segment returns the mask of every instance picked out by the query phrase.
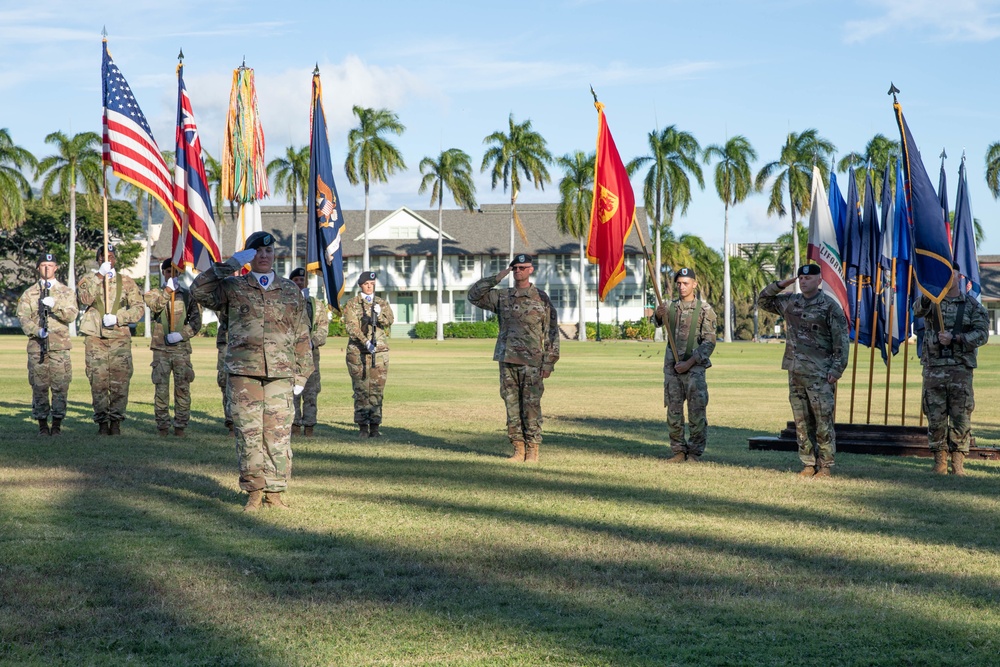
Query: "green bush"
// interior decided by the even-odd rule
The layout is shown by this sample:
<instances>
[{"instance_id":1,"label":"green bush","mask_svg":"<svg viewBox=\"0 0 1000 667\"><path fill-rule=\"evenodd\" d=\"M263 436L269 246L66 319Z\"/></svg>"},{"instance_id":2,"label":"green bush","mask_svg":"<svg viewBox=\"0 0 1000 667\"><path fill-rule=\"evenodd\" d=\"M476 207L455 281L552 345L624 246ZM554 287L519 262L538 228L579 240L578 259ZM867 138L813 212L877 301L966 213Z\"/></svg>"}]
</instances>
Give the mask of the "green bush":
<instances>
[{"instance_id":1,"label":"green bush","mask_svg":"<svg viewBox=\"0 0 1000 667\"><path fill-rule=\"evenodd\" d=\"M433 339L436 335L436 323L432 322L417 322L414 327L414 334L417 339Z\"/></svg>"},{"instance_id":2,"label":"green bush","mask_svg":"<svg viewBox=\"0 0 1000 667\"><path fill-rule=\"evenodd\" d=\"M328 328L328 335L335 337L346 337L347 335L346 329L342 321L335 319L330 321Z\"/></svg>"},{"instance_id":3,"label":"green bush","mask_svg":"<svg viewBox=\"0 0 1000 667\"><path fill-rule=\"evenodd\" d=\"M144 337L145 331L144 321L139 321L136 325L134 330L132 334L135 337Z\"/></svg>"},{"instance_id":4,"label":"green bush","mask_svg":"<svg viewBox=\"0 0 1000 667\"><path fill-rule=\"evenodd\" d=\"M212 322L204 325L200 333L201 336L213 338L217 337L218 331L218 322Z\"/></svg>"},{"instance_id":5,"label":"green bush","mask_svg":"<svg viewBox=\"0 0 1000 667\"><path fill-rule=\"evenodd\" d=\"M600 327L601 337L602 340L611 340L620 338L620 328L615 326L614 324L604 324L602 323ZM587 321L586 326L588 340L596 340L596 336L597 330L596 323Z\"/></svg>"},{"instance_id":6,"label":"green bush","mask_svg":"<svg viewBox=\"0 0 1000 667\"><path fill-rule=\"evenodd\" d=\"M654 338L655 330L655 325L648 319L643 318L635 321L627 321L621 323L621 337L625 339L634 340L650 340Z\"/></svg>"},{"instance_id":7,"label":"green bush","mask_svg":"<svg viewBox=\"0 0 1000 667\"><path fill-rule=\"evenodd\" d=\"M497 338L499 331L499 326L496 318L492 318L487 322L450 322L444 324L444 338ZM414 327L415 336L419 339L433 339L436 335L436 322L417 322Z\"/></svg>"}]
</instances>

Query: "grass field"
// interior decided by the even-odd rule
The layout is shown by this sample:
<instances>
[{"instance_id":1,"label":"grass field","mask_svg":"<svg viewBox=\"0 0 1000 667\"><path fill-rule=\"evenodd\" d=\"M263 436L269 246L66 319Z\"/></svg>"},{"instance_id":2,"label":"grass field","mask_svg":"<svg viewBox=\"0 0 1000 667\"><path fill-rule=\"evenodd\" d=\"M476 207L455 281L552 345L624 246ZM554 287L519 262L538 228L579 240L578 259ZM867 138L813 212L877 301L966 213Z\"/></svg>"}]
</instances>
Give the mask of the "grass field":
<instances>
[{"instance_id":1,"label":"grass field","mask_svg":"<svg viewBox=\"0 0 1000 667\"><path fill-rule=\"evenodd\" d=\"M197 340L192 424L187 439L155 437L146 340L136 340L132 400L121 438L96 438L80 343L76 344L70 411L61 439L38 439L32 422L22 337L2 337L0 351L0 661L6 664L171 665L988 665L1000 662L1000 465L973 462L967 478L931 477L929 460L839 454L833 480L800 480L795 453L749 451L748 436L776 433L790 417L780 345L720 344L710 371L709 445L703 465L666 466L661 344L563 342L562 357L546 387L544 440L540 466L509 465L492 341L393 341L382 440L356 441L342 340L332 339L324 351L318 438L294 442L294 471L288 495L293 511L242 515L233 444L222 427L212 340ZM980 444L1000 445L1000 346L981 351L974 429ZM908 414L914 424L919 400L919 366L911 358ZM882 421L883 386L876 382L873 418ZM898 423L900 390L893 386L891 416ZM867 393L860 392L855 411L864 415ZM849 403L841 388L840 419ZM867 379L867 355L858 376Z\"/></svg>"}]
</instances>

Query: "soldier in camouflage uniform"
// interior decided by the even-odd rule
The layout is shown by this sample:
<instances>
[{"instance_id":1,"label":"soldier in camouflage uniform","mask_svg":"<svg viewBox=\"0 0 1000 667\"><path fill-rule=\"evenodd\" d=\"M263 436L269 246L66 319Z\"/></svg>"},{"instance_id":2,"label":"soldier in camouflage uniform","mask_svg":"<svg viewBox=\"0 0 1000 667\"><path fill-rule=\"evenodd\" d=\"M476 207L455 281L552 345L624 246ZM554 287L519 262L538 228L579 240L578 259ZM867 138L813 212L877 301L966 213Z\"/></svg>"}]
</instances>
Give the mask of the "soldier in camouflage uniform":
<instances>
[{"instance_id":1,"label":"soldier in camouflage uniform","mask_svg":"<svg viewBox=\"0 0 1000 667\"><path fill-rule=\"evenodd\" d=\"M217 383L221 391L224 411L225 424L229 436L234 436L233 424L230 405L227 394L228 376L225 366L225 362L227 350L228 328L228 319L225 312L217 312L218 324L216 340L217 352Z\"/></svg>"},{"instance_id":2,"label":"soldier in camouflage uniform","mask_svg":"<svg viewBox=\"0 0 1000 667\"><path fill-rule=\"evenodd\" d=\"M379 427L382 421L383 392L387 376L389 352L387 331L394 321L394 314L388 302L374 295L376 273L372 271L363 271L357 280L361 291L343 306L343 322L349 338L346 355L346 363L352 380L354 403L354 421L359 427L359 438L380 437Z\"/></svg>"},{"instance_id":3,"label":"soldier in camouflage uniform","mask_svg":"<svg viewBox=\"0 0 1000 667\"><path fill-rule=\"evenodd\" d=\"M16 313L23 331L28 336L27 355L28 376L32 391L32 416L38 423L40 436L61 436L61 424L66 415L67 393L72 377L70 350L72 346L68 325L75 320L78 313L75 296L71 288L55 279L57 264L52 254L43 254L37 262L39 279L23 293L17 304ZM51 430L47 421L51 415Z\"/></svg>"},{"instance_id":4,"label":"soldier in camouflage uniform","mask_svg":"<svg viewBox=\"0 0 1000 667\"><path fill-rule=\"evenodd\" d=\"M170 376L174 377L174 400L175 412L173 421L174 435L182 438L189 421L191 400L190 385L195 376L191 361L191 345L189 340L200 331L202 323L201 307L191 298L190 292L181 288L177 282L178 271L172 264L171 258L161 262L161 288L153 289L144 295L144 300L151 312L152 331L150 348L153 352L152 369L152 380L154 387L154 413L159 436L168 436L171 425L169 408L170 392Z\"/></svg>"},{"instance_id":5,"label":"soldier in camouflage uniform","mask_svg":"<svg viewBox=\"0 0 1000 667\"><path fill-rule=\"evenodd\" d=\"M559 331L557 313L546 293L529 282L534 269L531 255L517 254L507 269L494 276L481 279L468 291L468 299L474 306L497 313L499 323L499 332L494 354L500 370L500 392L506 406L508 435L515 453L507 460L537 462L542 438L541 428L543 420L540 403L544 390L544 380L550 376L559 357ZM493 290L510 272L514 271L514 288Z\"/></svg>"},{"instance_id":6,"label":"soldier in camouflage uniform","mask_svg":"<svg viewBox=\"0 0 1000 667\"><path fill-rule=\"evenodd\" d=\"M681 296L670 303L661 303L654 313L657 326L667 325L670 343L666 348L664 364L664 404L667 409L670 443L673 455L666 463L698 462L706 447L708 390L706 380L706 371L711 365L710 357L716 346L716 316L711 306L695 297L697 282L693 269L681 268L673 278ZM684 402L688 405L689 440L684 437ZM674 359L674 347L680 360Z\"/></svg>"},{"instance_id":7,"label":"soldier in camouflage uniform","mask_svg":"<svg viewBox=\"0 0 1000 667\"><path fill-rule=\"evenodd\" d=\"M133 279L116 271L116 256L112 246L106 254L103 249L98 250L97 261L101 263L97 273L85 276L77 285L78 304L85 309L79 331L85 336L86 373L91 385L95 421L99 426L98 435L120 435L120 425L126 415L130 380L133 372L131 345L131 331L128 325L142 321L145 311L141 292ZM105 285L110 297L110 306L105 306Z\"/></svg>"},{"instance_id":8,"label":"soldier in camouflage uniform","mask_svg":"<svg viewBox=\"0 0 1000 667\"><path fill-rule=\"evenodd\" d=\"M293 398L294 414L292 429L292 435L298 435L301 429L304 437L312 437L317 420L317 397L321 390L320 365L320 349L327 341L329 326L328 308L326 304L309 295L305 269L297 268L288 276L302 292L306 305L314 369L307 382L302 394Z\"/></svg>"},{"instance_id":9,"label":"soldier in camouflage uniform","mask_svg":"<svg viewBox=\"0 0 1000 667\"><path fill-rule=\"evenodd\" d=\"M246 239L245 250L236 253L226 263L219 263L196 278L192 288L194 299L204 307L226 315L229 327L225 369L228 374L228 394L234 426L239 464L239 485L250 495L243 511L255 511L263 505L283 509L287 508L282 495L287 489L292 463L290 437L292 396L301 393L313 370L304 301L296 284L273 273L275 237L268 232L255 232ZM232 274L250 262L251 272L237 277Z\"/></svg>"},{"instance_id":10,"label":"soldier in camouflage uniform","mask_svg":"<svg viewBox=\"0 0 1000 667\"><path fill-rule=\"evenodd\" d=\"M934 473L947 474L949 453L952 465L952 474L964 476L964 461L969 451L971 435L971 415L975 407L973 384L973 370L977 365L977 348L987 342L989 337L989 316L985 308L962 288L964 281L960 276L958 264L954 264L954 273L951 287L939 306L935 306L927 296L922 296L915 312L916 317L924 317L927 329L923 338L921 361L923 368L922 407L928 418L928 440L935 457Z\"/></svg>"},{"instance_id":11,"label":"soldier in camouflage uniform","mask_svg":"<svg viewBox=\"0 0 1000 667\"><path fill-rule=\"evenodd\" d=\"M789 398L794 417L800 458L804 466L800 476L830 477L836 448L834 427L835 385L846 368L849 346L846 318L838 302L820 290L822 280L820 267L814 263L799 267L798 278L801 294L781 294L782 290L794 283L795 277L770 284L760 292L760 307L785 318L786 344L781 368L788 370Z\"/></svg>"}]
</instances>

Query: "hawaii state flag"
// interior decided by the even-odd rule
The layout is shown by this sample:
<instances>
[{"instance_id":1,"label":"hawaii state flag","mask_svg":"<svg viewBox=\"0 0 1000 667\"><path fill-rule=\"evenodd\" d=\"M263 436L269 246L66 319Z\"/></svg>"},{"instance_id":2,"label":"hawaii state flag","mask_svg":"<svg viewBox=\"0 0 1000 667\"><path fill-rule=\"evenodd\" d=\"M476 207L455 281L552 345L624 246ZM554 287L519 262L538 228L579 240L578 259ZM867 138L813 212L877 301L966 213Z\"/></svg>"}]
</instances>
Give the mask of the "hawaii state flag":
<instances>
[{"instance_id":1,"label":"hawaii state flag","mask_svg":"<svg viewBox=\"0 0 1000 667\"><path fill-rule=\"evenodd\" d=\"M808 245L807 255L809 260L820 266L822 280L821 289L839 303L847 318L849 329L851 325L851 316L849 312L849 304L844 277L843 265L832 215L819 167L813 166Z\"/></svg>"},{"instance_id":2,"label":"hawaii state flag","mask_svg":"<svg viewBox=\"0 0 1000 667\"><path fill-rule=\"evenodd\" d=\"M635 222L635 200L628 174L617 149L607 124L603 104L595 102L599 117L594 185L594 193L588 242L586 252L590 263L599 263L599 297L602 302L607 295L625 276L624 259L624 245Z\"/></svg>"},{"instance_id":3,"label":"hawaii state flag","mask_svg":"<svg viewBox=\"0 0 1000 667\"><path fill-rule=\"evenodd\" d=\"M322 275L328 302L335 309L340 310L339 301L345 291L341 239L345 225L337 191L334 181L327 127L323 108L320 76L317 69L313 74L312 89L309 190L306 207L307 215L307 271L317 271Z\"/></svg>"},{"instance_id":4,"label":"hawaii state flag","mask_svg":"<svg viewBox=\"0 0 1000 667\"><path fill-rule=\"evenodd\" d=\"M178 95L176 141L176 156L173 185L173 200L179 216L174 225L172 263L182 269L191 268L198 272L204 271L220 260L218 236L213 214L209 187L202 156L202 149L191 103L183 79L183 65L179 64L177 69L178 85Z\"/></svg>"}]
</instances>

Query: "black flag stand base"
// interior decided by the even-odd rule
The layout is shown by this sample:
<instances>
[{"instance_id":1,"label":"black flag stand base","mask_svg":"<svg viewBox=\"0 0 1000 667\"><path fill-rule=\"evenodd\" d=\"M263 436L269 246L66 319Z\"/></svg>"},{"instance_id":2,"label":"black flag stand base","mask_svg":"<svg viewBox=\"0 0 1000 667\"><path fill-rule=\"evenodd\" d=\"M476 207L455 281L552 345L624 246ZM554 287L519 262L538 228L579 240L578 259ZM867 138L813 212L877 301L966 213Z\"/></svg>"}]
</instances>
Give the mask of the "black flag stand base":
<instances>
[{"instance_id":1,"label":"black flag stand base","mask_svg":"<svg viewBox=\"0 0 1000 667\"><path fill-rule=\"evenodd\" d=\"M934 457L929 447L926 427L914 426L892 426L869 424L845 424L839 423L835 425L836 439L836 449L838 453L872 454L876 455ZM754 437L749 439L749 450L760 450L798 451L794 422L787 422L786 427L778 436ZM976 446L974 436L971 442L969 460L1000 460L1000 448Z\"/></svg>"}]
</instances>

